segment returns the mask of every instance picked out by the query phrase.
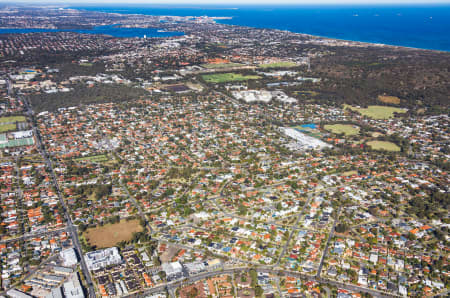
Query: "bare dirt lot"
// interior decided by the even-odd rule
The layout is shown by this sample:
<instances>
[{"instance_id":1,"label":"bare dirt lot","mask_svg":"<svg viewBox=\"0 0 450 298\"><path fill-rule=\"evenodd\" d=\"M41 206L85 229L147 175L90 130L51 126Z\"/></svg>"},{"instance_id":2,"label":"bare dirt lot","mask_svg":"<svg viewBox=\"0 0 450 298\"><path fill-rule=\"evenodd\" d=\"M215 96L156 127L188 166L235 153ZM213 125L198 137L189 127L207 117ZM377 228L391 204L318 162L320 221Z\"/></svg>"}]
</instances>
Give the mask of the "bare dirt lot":
<instances>
[{"instance_id":1,"label":"bare dirt lot","mask_svg":"<svg viewBox=\"0 0 450 298\"><path fill-rule=\"evenodd\" d=\"M85 239L92 245L94 245L98 248L102 248L111 247L122 241L127 241L132 239L133 233L142 231L143 229L138 220L129 220L131 221L122 220L121 222L114 224L110 224L93 228L88 228L84 234Z\"/></svg>"}]
</instances>

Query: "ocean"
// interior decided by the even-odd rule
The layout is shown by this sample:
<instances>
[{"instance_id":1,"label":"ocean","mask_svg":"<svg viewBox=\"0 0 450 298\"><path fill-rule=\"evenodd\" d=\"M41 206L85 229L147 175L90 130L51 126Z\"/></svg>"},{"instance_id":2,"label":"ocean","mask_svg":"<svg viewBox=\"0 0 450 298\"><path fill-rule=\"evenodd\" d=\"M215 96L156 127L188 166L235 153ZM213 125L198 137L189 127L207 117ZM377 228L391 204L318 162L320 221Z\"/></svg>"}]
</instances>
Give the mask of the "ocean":
<instances>
[{"instance_id":1,"label":"ocean","mask_svg":"<svg viewBox=\"0 0 450 298\"><path fill-rule=\"evenodd\" d=\"M139 5L94 5L72 6L71 8L120 13L157 15L198 16L218 16L233 17L229 20L220 20L221 23L236 25L277 29L326 37L341 39L402 46L445 51L450 51L450 4L420 5L283 5L270 5L259 6L251 5L195 5Z\"/></svg>"},{"instance_id":2,"label":"ocean","mask_svg":"<svg viewBox=\"0 0 450 298\"><path fill-rule=\"evenodd\" d=\"M115 37L143 37L144 35L148 37L165 37L185 35L183 32L158 32L158 30L153 28L121 28L114 25L106 25L104 26L98 26L91 29L42 29L38 28L16 29L6 29L0 28L0 34L19 33L46 32L74 32L86 34L100 34L109 35Z\"/></svg>"},{"instance_id":3,"label":"ocean","mask_svg":"<svg viewBox=\"0 0 450 298\"><path fill-rule=\"evenodd\" d=\"M217 21L225 24L285 30L289 31L339 39L376 43L435 50L450 51L450 4L420 5L275 5L256 6L252 5L192 5L111 5L105 4L101 6L97 5L72 6L71 8L95 11L130 14L162 15L231 17L231 19ZM116 28L112 26L103 26L88 30L53 30L31 29L0 29L0 33L13 33L67 31L96 34L106 34L118 37L164 37L184 34L180 32L159 32L155 29L133 28Z\"/></svg>"}]
</instances>

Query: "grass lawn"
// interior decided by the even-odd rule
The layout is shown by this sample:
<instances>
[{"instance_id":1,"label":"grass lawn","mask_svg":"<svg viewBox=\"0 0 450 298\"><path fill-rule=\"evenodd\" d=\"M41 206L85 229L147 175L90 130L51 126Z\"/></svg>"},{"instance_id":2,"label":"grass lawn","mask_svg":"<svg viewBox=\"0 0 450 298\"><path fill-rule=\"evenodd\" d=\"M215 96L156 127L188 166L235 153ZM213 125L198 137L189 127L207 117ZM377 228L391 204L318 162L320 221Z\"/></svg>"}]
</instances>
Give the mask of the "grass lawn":
<instances>
[{"instance_id":1,"label":"grass lawn","mask_svg":"<svg viewBox=\"0 0 450 298\"><path fill-rule=\"evenodd\" d=\"M100 154L102 155L98 155L92 156L82 157L74 159L76 161L88 161L92 162L97 163L105 162L109 160L107 156L104 154Z\"/></svg>"},{"instance_id":2,"label":"grass lawn","mask_svg":"<svg viewBox=\"0 0 450 298\"><path fill-rule=\"evenodd\" d=\"M16 129L16 124L0 124L0 133L6 132L8 131L12 131Z\"/></svg>"},{"instance_id":3,"label":"grass lawn","mask_svg":"<svg viewBox=\"0 0 450 298\"><path fill-rule=\"evenodd\" d=\"M0 119L0 123L6 123L21 122L25 122L26 120L25 116L11 116L9 117L1 117Z\"/></svg>"},{"instance_id":4,"label":"grass lawn","mask_svg":"<svg viewBox=\"0 0 450 298\"><path fill-rule=\"evenodd\" d=\"M221 69L225 68L240 67L244 66L243 64L237 63L210 63L208 64L204 64L200 65L204 68L211 69Z\"/></svg>"},{"instance_id":5,"label":"grass lawn","mask_svg":"<svg viewBox=\"0 0 450 298\"><path fill-rule=\"evenodd\" d=\"M357 175L358 173L357 171L353 170L351 171L344 172L340 175L344 176L348 176Z\"/></svg>"},{"instance_id":6,"label":"grass lawn","mask_svg":"<svg viewBox=\"0 0 450 298\"><path fill-rule=\"evenodd\" d=\"M205 88L202 85L190 82L187 82L186 85L188 87L195 90L201 91Z\"/></svg>"},{"instance_id":7,"label":"grass lawn","mask_svg":"<svg viewBox=\"0 0 450 298\"><path fill-rule=\"evenodd\" d=\"M90 245L94 245L98 248L102 248L111 247L122 241L128 241L132 239L133 233L143 231L143 228L140 224L138 220L131 220L129 221L123 220L118 223L114 224L110 224L87 229L83 234L83 235Z\"/></svg>"},{"instance_id":8,"label":"grass lawn","mask_svg":"<svg viewBox=\"0 0 450 298\"><path fill-rule=\"evenodd\" d=\"M369 106L366 108L361 108L353 107L349 105L344 105L345 109L350 109L359 113L364 116L366 116L375 119L386 119L391 118L393 117L395 112L398 113L404 113L408 110L405 109L393 107L385 106L373 105Z\"/></svg>"},{"instance_id":9,"label":"grass lawn","mask_svg":"<svg viewBox=\"0 0 450 298\"><path fill-rule=\"evenodd\" d=\"M401 101L400 98L393 96L391 96L379 95L378 98L381 102L395 104L400 104Z\"/></svg>"},{"instance_id":10,"label":"grass lawn","mask_svg":"<svg viewBox=\"0 0 450 298\"><path fill-rule=\"evenodd\" d=\"M87 67L92 67L93 65L93 63L81 63L78 65L82 66Z\"/></svg>"},{"instance_id":11,"label":"grass lawn","mask_svg":"<svg viewBox=\"0 0 450 298\"><path fill-rule=\"evenodd\" d=\"M219 83L237 81L242 81L259 79L262 77L255 75L249 75L245 76L240 74L232 73L222 73L218 74L213 74L203 75L202 77L205 82L212 83Z\"/></svg>"},{"instance_id":12,"label":"grass lawn","mask_svg":"<svg viewBox=\"0 0 450 298\"><path fill-rule=\"evenodd\" d=\"M371 142L367 142L367 145L371 147L374 150L384 150L394 152L399 152L401 148L395 144L391 142L383 141L369 141Z\"/></svg>"},{"instance_id":13,"label":"grass lawn","mask_svg":"<svg viewBox=\"0 0 450 298\"><path fill-rule=\"evenodd\" d=\"M358 126L347 124L336 124L332 125L325 125L324 128L325 129L332 132L332 133L339 134L345 134L346 136L350 136L359 134L360 129Z\"/></svg>"},{"instance_id":14,"label":"grass lawn","mask_svg":"<svg viewBox=\"0 0 450 298\"><path fill-rule=\"evenodd\" d=\"M267 68L286 68L293 67L297 66L297 64L293 62L286 61L284 62L279 62L264 64L260 64L259 67L264 69Z\"/></svg>"},{"instance_id":15,"label":"grass lawn","mask_svg":"<svg viewBox=\"0 0 450 298\"><path fill-rule=\"evenodd\" d=\"M295 91L294 93L298 95L308 95L313 96L313 97L318 95L320 93L313 91Z\"/></svg>"},{"instance_id":16,"label":"grass lawn","mask_svg":"<svg viewBox=\"0 0 450 298\"><path fill-rule=\"evenodd\" d=\"M383 134L379 132L372 132L371 135L372 137L377 138L381 136L383 136Z\"/></svg>"}]
</instances>

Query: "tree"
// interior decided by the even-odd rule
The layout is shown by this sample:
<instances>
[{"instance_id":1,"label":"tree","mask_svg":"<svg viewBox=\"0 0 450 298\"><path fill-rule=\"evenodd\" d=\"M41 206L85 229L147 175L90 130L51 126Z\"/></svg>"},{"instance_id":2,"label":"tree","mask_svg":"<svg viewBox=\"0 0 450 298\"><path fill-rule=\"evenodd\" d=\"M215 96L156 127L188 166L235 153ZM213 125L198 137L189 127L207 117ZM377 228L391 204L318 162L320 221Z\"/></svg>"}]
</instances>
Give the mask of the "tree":
<instances>
[{"instance_id":1,"label":"tree","mask_svg":"<svg viewBox=\"0 0 450 298\"><path fill-rule=\"evenodd\" d=\"M247 213L247 208L245 206L241 205L240 204L238 209L239 215L246 215Z\"/></svg>"},{"instance_id":2,"label":"tree","mask_svg":"<svg viewBox=\"0 0 450 298\"><path fill-rule=\"evenodd\" d=\"M195 287L194 287L189 291L188 296L193 298L197 297L198 293L198 289Z\"/></svg>"},{"instance_id":3,"label":"tree","mask_svg":"<svg viewBox=\"0 0 450 298\"><path fill-rule=\"evenodd\" d=\"M276 209L279 211L282 210L282 205L279 201L276 205Z\"/></svg>"},{"instance_id":4,"label":"tree","mask_svg":"<svg viewBox=\"0 0 450 298\"><path fill-rule=\"evenodd\" d=\"M263 288L262 290L261 286L257 285L259 286L254 287L255 295L255 296L259 296L258 297L262 295L263 293Z\"/></svg>"},{"instance_id":5,"label":"tree","mask_svg":"<svg viewBox=\"0 0 450 298\"><path fill-rule=\"evenodd\" d=\"M408 233L407 236L408 240L414 241L415 239L416 241L416 236L412 233Z\"/></svg>"},{"instance_id":6,"label":"tree","mask_svg":"<svg viewBox=\"0 0 450 298\"><path fill-rule=\"evenodd\" d=\"M347 231L348 229L348 225L344 223L340 223L336 226L335 231L339 233L343 233Z\"/></svg>"},{"instance_id":7,"label":"tree","mask_svg":"<svg viewBox=\"0 0 450 298\"><path fill-rule=\"evenodd\" d=\"M82 223L79 223L78 226L79 231L82 233L86 231L87 227L88 226Z\"/></svg>"},{"instance_id":8,"label":"tree","mask_svg":"<svg viewBox=\"0 0 450 298\"><path fill-rule=\"evenodd\" d=\"M153 258L153 262L155 266L161 266L161 262L158 256L154 256Z\"/></svg>"},{"instance_id":9,"label":"tree","mask_svg":"<svg viewBox=\"0 0 450 298\"><path fill-rule=\"evenodd\" d=\"M256 270L252 268L252 270L251 268L249 272L251 279L251 287L255 288L257 286L258 282L257 278L257 274Z\"/></svg>"},{"instance_id":10,"label":"tree","mask_svg":"<svg viewBox=\"0 0 450 298\"><path fill-rule=\"evenodd\" d=\"M158 274L161 279L161 280L165 280L166 278L166 273L163 271L159 271Z\"/></svg>"}]
</instances>

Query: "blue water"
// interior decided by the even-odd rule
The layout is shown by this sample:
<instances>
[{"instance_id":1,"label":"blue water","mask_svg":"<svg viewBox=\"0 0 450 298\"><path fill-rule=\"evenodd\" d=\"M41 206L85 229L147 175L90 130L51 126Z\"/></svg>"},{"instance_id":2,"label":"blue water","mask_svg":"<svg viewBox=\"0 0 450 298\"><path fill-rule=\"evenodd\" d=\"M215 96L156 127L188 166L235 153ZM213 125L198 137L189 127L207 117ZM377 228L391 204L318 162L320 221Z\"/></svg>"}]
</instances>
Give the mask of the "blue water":
<instances>
[{"instance_id":1,"label":"blue water","mask_svg":"<svg viewBox=\"0 0 450 298\"><path fill-rule=\"evenodd\" d=\"M420 5L330 5L295 5L269 6L231 5L227 6L209 5L196 6L190 5L137 5L129 5L75 6L71 8L108 12L156 15L199 16L223 16L232 17L232 20L221 20L220 23L263 28L271 28L334 38L386 44L437 50L450 51L450 4Z\"/></svg>"},{"instance_id":2,"label":"blue water","mask_svg":"<svg viewBox=\"0 0 450 298\"><path fill-rule=\"evenodd\" d=\"M185 34L182 32L158 32L157 29L151 28L120 28L114 25L107 25L105 26L101 26L95 27L91 29L46 29L33 28L29 29L0 29L0 34L13 33L21 33L44 32L74 32L88 34L100 34L109 35L115 37L142 37L145 35L148 37L160 37L179 36Z\"/></svg>"},{"instance_id":3,"label":"blue water","mask_svg":"<svg viewBox=\"0 0 450 298\"><path fill-rule=\"evenodd\" d=\"M312 129L316 129L317 127L317 125L313 123L308 123L310 124L304 124L300 126L303 128Z\"/></svg>"}]
</instances>

